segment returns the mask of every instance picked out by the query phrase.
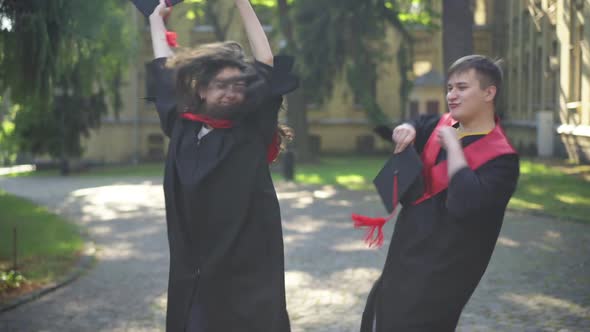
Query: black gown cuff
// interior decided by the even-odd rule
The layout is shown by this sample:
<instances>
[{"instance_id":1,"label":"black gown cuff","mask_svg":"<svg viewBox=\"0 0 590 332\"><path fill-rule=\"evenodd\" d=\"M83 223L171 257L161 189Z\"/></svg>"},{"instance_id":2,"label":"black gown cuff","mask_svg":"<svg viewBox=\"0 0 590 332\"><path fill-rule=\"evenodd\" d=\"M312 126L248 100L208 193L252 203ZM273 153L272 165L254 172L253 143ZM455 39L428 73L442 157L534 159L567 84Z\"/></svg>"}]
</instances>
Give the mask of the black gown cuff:
<instances>
[{"instance_id":1,"label":"black gown cuff","mask_svg":"<svg viewBox=\"0 0 590 332\"><path fill-rule=\"evenodd\" d=\"M255 62L255 66L263 77L269 82L271 96L281 96L293 91L299 87L299 80L297 76L292 73L294 62L294 57L290 56L280 55L274 57L273 66L257 61Z\"/></svg>"}]
</instances>

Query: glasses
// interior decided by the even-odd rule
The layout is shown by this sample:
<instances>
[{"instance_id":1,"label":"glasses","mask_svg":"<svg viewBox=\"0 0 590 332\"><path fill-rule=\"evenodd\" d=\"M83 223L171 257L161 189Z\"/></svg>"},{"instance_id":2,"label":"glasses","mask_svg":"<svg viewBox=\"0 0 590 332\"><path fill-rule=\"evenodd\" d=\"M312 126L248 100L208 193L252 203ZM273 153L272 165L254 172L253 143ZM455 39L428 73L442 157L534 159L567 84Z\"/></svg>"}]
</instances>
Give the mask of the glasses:
<instances>
[{"instance_id":1,"label":"glasses","mask_svg":"<svg viewBox=\"0 0 590 332\"><path fill-rule=\"evenodd\" d=\"M225 91L231 91L235 93L244 93L246 89L246 83L242 81L235 81L233 80L229 82L227 81L215 80L210 83L209 88L214 90Z\"/></svg>"}]
</instances>

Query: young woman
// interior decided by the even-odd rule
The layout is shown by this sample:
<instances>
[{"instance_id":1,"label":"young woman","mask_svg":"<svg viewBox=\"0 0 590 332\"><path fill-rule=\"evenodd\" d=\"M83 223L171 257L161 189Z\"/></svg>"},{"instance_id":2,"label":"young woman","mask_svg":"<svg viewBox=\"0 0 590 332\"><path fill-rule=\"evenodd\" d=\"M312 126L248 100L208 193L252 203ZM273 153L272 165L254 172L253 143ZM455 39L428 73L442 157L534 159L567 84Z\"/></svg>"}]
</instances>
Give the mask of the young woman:
<instances>
[{"instance_id":1,"label":"young woman","mask_svg":"<svg viewBox=\"0 0 590 332\"><path fill-rule=\"evenodd\" d=\"M268 164L276 157L279 141L284 131L278 127L277 118L283 95L297 88L297 79L290 72L294 61L289 57L274 57L264 32L248 0L235 0L251 45L254 61L247 62L240 44L228 42L207 45L175 55L166 42L166 31L162 16L166 10L164 0L149 17L155 58L149 68L157 83L155 102L163 130L170 140L165 170L164 185L170 255L167 319L167 331L206 331L281 332L290 330L285 300L283 243L280 211Z\"/></svg>"}]
</instances>

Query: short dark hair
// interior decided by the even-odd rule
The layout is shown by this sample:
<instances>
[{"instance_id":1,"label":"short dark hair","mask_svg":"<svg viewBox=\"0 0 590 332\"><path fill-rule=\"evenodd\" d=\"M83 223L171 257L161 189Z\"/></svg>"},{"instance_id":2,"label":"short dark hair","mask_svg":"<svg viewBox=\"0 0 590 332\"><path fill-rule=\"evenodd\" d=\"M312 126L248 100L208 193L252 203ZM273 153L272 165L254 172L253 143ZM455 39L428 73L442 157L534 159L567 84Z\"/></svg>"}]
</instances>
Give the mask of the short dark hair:
<instances>
[{"instance_id":1,"label":"short dark hair","mask_svg":"<svg viewBox=\"0 0 590 332\"><path fill-rule=\"evenodd\" d=\"M479 80L481 89L484 89L490 86L496 86L496 94L494 98L494 104L498 100L501 90L503 78L503 74L501 66L503 60L493 60L485 56L476 54L465 56L455 61L449 68L447 74L447 78L449 78L454 74L466 72L471 69L475 70Z\"/></svg>"}]
</instances>

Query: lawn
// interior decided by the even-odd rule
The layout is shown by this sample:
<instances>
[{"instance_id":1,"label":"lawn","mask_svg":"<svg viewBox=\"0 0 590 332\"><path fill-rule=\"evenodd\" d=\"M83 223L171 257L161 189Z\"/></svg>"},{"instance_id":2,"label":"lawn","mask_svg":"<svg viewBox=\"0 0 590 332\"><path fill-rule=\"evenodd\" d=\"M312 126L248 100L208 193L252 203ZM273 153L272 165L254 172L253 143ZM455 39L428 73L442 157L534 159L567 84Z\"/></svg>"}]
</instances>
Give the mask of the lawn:
<instances>
[{"instance_id":1,"label":"lawn","mask_svg":"<svg viewBox=\"0 0 590 332\"><path fill-rule=\"evenodd\" d=\"M540 212L559 217L573 219L590 222L590 165L571 165L564 162L541 162L533 160L523 160L521 164L521 173L517 190L508 207L516 210Z\"/></svg>"},{"instance_id":2,"label":"lawn","mask_svg":"<svg viewBox=\"0 0 590 332\"><path fill-rule=\"evenodd\" d=\"M590 219L590 165L571 165L564 161L543 161L532 159L522 159L521 164L521 173L517 190L509 205L513 210L538 212L561 218L586 221ZM334 156L322 158L318 163L300 164L296 166L296 181L307 184L334 185L353 190L374 190L372 180L385 162L386 156L378 157ZM132 166L101 168L72 176L92 177L99 176L161 176L163 171L163 163ZM37 173L24 173L28 176L45 175L51 174L57 175L57 171L45 171ZM281 180L280 165L276 165L273 175L274 180Z\"/></svg>"},{"instance_id":3,"label":"lawn","mask_svg":"<svg viewBox=\"0 0 590 332\"><path fill-rule=\"evenodd\" d=\"M386 157L327 157L321 159L319 163L297 165L296 170L295 180L302 183L323 185L327 184L340 186L352 190L374 190L372 180L383 166ZM282 177L275 177L279 179Z\"/></svg>"},{"instance_id":4,"label":"lawn","mask_svg":"<svg viewBox=\"0 0 590 332\"><path fill-rule=\"evenodd\" d=\"M565 219L572 219L590 222L590 165L571 165L564 161L543 161L531 159L523 159L521 163L521 172L517 189L509 205L510 209L527 212L538 212ZM338 185L353 190L373 190L372 180L385 162L385 158L355 158L324 158L320 163L313 165L300 165L297 170L296 181L305 183Z\"/></svg>"},{"instance_id":5,"label":"lawn","mask_svg":"<svg viewBox=\"0 0 590 332\"><path fill-rule=\"evenodd\" d=\"M136 165L110 166L98 167L90 168L92 169L76 172L72 172L70 176L79 177L99 177L122 176L134 176L141 177L162 176L164 169L164 162L157 162L155 163L144 163ZM36 170L29 171L17 172L5 174L8 177L21 177L54 176L60 176L59 170L55 169L49 169L51 170L34 171Z\"/></svg>"},{"instance_id":6,"label":"lawn","mask_svg":"<svg viewBox=\"0 0 590 332\"><path fill-rule=\"evenodd\" d=\"M26 280L19 291L30 290L53 281L68 271L76 260L83 247L83 241L77 228L63 219L28 201L8 194L0 190L0 245L0 271L6 272L13 269L13 229L17 229L17 270L23 275ZM0 303L15 295L15 290L6 291L0 286Z\"/></svg>"}]
</instances>

